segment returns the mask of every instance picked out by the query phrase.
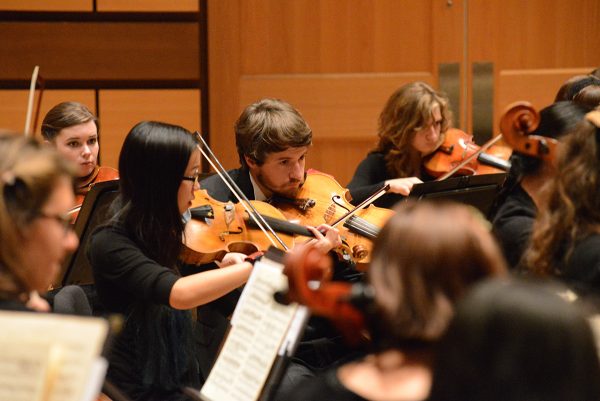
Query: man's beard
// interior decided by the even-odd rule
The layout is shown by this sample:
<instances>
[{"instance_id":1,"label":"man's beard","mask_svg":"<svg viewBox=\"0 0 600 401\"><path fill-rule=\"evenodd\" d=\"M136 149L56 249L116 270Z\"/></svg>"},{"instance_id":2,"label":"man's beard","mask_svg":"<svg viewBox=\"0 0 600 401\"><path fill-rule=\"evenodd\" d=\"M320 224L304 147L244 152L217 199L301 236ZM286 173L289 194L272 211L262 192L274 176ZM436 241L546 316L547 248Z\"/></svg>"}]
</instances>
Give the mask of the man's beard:
<instances>
[{"instance_id":1,"label":"man's beard","mask_svg":"<svg viewBox=\"0 0 600 401\"><path fill-rule=\"evenodd\" d=\"M256 178L257 182L263 187L267 189L271 194L269 197L277 196L286 198L295 199L301 188L301 184L298 180L298 187L287 187L287 185L285 189L276 189L271 187L263 178L262 174L258 174ZM288 182L289 185L293 182Z\"/></svg>"}]
</instances>

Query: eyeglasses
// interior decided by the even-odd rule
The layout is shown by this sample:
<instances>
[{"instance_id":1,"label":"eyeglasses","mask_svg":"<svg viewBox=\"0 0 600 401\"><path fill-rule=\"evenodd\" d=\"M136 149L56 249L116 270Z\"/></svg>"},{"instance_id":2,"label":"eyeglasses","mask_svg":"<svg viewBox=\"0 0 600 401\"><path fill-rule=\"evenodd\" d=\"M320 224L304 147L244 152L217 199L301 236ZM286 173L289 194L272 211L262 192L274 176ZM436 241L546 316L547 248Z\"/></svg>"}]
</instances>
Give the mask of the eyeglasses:
<instances>
[{"instance_id":1,"label":"eyeglasses","mask_svg":"<svg viewBox=\"0 0 600 401\"><path fill-rule=\"evenodd\" d=\"M200 177L201 173L196 173L195 175L191 176L182 176L182 180L191 181L195 184L199 182Z\"/></svg>"},{"instance_id":2,"label":"eyeglasses","mask_svg":"<svg viewBox=\"0 0 600 401\"><path fill-rule=\"evenodd\" d=\"M63 228L65 235L73 229L71 216L68 214L48 214L41 211L36 213L36 218L45 218L52 219L58 222Z\"/></svg>"}]
</instances>

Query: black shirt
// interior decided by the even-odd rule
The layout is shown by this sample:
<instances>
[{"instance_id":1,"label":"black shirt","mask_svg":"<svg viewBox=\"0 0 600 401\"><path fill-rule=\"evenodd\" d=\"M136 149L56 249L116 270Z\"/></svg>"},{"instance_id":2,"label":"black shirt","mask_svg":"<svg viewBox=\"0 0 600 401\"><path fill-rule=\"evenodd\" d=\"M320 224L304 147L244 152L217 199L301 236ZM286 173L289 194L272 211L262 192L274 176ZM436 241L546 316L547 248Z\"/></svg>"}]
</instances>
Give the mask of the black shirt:
<instances>
[{"instance_id":1,"label":"black shirt","mask_svg":"<svg viewBox=\"0 0 600 401\"><path fill-rule=\"evenodd\" d=\"M577 243L567 263L560 269L562 273L561 278L574 289L582 295L592 295L595 297L600 297L600 234L595 234L588 237Z\"/></svg>"},{"instance_id":2,"label":"black shirt","mask_svg":"<svg viewBox=\"0 0 600 401\"><path fill-rule=\"evenodd\" d=\"M112 226L99 228L91 237L88 252L100 301L108 312L124 314L125 320L123 330L116 338L110 350L108 358L110 364L107 376L113 383L132 398L142 400L187 400L179 391L182 386L200 387L200 376L194 350L192 321L189 311L175 310L169 306L169 298L172 287L180 276L172 269L161 265L146 256L124 227Z\"/></svg>"},{"instance_id":3,"label":"black shirt","mask_svg":"<svg viewBox=\"0 0 600 401\"><path fill-rule=\"evenodd\" d=\"M353 177L347 186L352 197L352 204L357 205L366 199L378 190L382 188L387 180L398 178L408 178L406 177L396 177L391 175L387 170L385 158L385 154L381 152L370 152L365 159L361 161L356 170ZM391 208L398 202L406 198L398 193L387 193L374 202L375 206L386 208ZM421 181L429 181L434 178L430 176L424 171L420 171Z\"/></svg>"},{"instance_id":4,"label":"black shirt","mask_svg":"<svg viewBox=\"0 0 600 401\"><path fill-rule=\"evenodd\" d=\"M498 209L492 220L493 229L493 233L497 239L508 263L511 268L516 268L523 254L529 245L532 228L534 222L537 214L537 208L531 197L527 193L520 185L516 185L509 193L504 202Z\"/></svg>"},{"instance_id":5,"label":"black shirt","mask_svg":"<svg viewBox=\"0 0 600 401\"><path fill-rule=\"evenodd\" d=\"M301 382L286 396L287 401L319 401L323 400L334 401L366 401L366 399L358 395L350 390L341 383L337 375L337 369L329 369L323 373L312 378Z\"/></svg>"}]
</instances>

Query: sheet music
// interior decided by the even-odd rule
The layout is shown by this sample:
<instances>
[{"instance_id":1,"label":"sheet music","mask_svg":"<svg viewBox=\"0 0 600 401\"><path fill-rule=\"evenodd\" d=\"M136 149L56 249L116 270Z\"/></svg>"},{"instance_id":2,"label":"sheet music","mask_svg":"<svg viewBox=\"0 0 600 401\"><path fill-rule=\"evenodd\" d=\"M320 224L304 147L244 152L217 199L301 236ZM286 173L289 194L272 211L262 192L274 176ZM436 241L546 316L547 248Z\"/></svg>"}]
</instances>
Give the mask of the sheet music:
<instances>
[{"instance_id":1,"label":"sheet music","mask_svg":"<svg viewBox=\"0 0 600 401\"><path fill-rule=\"evenodd\" d=\"M276 302L273 297L273 293L287 288L287 279L283 274L279 265L263 259L255 265L251 276L244 289L232 318L232 327L221 352L200 394L203 399L211 401L248 401L258 399L267 378L280 346L295 315L296 305L285 306Z\"/></svg>"},{"instance_id":2,"label":"sheet music","mask_svg":"<svg viewBox=\"0 0 600 401\"><path fill-rule=\"evenodd\" d=\"M59 315L12 312L0 312L0 347L2 354L0 361L0 400L22 401L80 401L89 380L92 366L100 353L108 331L108 325L105 320L93 318L83 318Z\"/></svg>"}]
</instances>

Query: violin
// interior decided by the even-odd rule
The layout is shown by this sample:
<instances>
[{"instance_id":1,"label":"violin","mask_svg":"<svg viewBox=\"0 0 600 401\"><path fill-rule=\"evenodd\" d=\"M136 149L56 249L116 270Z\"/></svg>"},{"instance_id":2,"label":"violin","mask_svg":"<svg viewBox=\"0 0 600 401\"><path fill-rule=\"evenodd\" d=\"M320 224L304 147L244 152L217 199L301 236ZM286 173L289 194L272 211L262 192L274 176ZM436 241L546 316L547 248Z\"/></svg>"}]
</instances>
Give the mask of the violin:
<instances>
[{"instance_id":1,"label":"violin","mask_svg":"<svg viewBox=\"0 0 600 401\"><path fill-rule=\"evenodd\" d=\"M442 180L452 175L470 175L491 174L505 172L510 169L510 163L507 161L510 156L512 150L508 147L504 146L495 145L501 136L497 136L483 146L479 146L474 143L472 137L463 131L455 128L449 128L445 135L444 142L439 146L437 150L427 157L424 162L424 167L427 173L433 177L438 177L438 180Z\"/></svg>"},{"instance_id":2,"label":"violin","mask_svg":"<svg viewBox=\"0 0 600 401\"><path fill-rule=\"evenodd\" d=\"M559 142L555 139L538 135L529 135L538 127L540 120L540 115L530 103L522 101L513 103L507 107L500 120L500 129L503 134L508 145L512 147L515 151L544 160L549 161L555 160Z\"/></svg>"},{"instance_id":3,"label":"violin","mask_svg":"<svg viewBox=\"0 0 600 401\"><path fill-rule=\"evenodd\" d=\"M350 197L349 191L345 189L330 175L312 169L307 171L305 181L296 197L292 199L275 196L271 199L270 203L277 207L287 219L305 225L317 226L321 224L334 224L337 219L355 208L349 201ZM381 228L394 213L392 210L369 205L344 221L342 227L338 227L342 241L343 246L342 250L360 266L369 262L373 244L372 242L377 236Z\"/></svg>"},{"instance_id":4,"label":"violin","mask_svg":"<svg viewBox=\"0 0 600 401\"><path fill-rule=\"evenodd\" d=\"M73 222L75 221L83 203L85 197L95 183L100 182L115 180L119 178L119 173L117 170L110 167L102 167L96 166L91 174L85 177L75 179L75 206L67 212L71 217Z\"/></svg>"},{"instance_id":5,"label":"violin","mask_svg":"<svg viewBox=\"0 0 600 401\"><path fill-rule=\"evenodd\" d=\"M346 282L330 281L333 274L331 258L307 244L296 246L293 252L287 253L284 258L284 273L288 278L288 290L284 297L285 302L295 302L307 306L313 314L329 318L339 329L348 343L355 345L366 339L367 337L359 335L365 331L365 320L362 312L356 305L360 303L366 303L372 299L372 295L369 291L370 287L366 287L362 284L353 284Z\"/></svg>"},{"instance_id":6,"label":"violin","mask_svg":"<svg viewBox=\"0 0 600 401\"><path fill-rule=\"evenodd\" d=\"M200 189L195 192L195 198L190 209L193 217L186 225L184 232L184 246L180 258L187 264L205 264L217 260L221 260L227 252L237 252L249 255L258 251L264 251L273 243L260 228L256 228L248 222L249 215L241 203L221 202L214 199L204 190ZM282 221L287 223L282 213L273 206L267 203L258 201L250 201L256 210L264 217L271 217L271 221ZM291 227L288 232L279 236L287 248L292 248L295 242ZM298 233L312 237L312 233L303 226L304 231L294 226ZM287 230L284 228L280 228L279 232Z\"/></svg>"}]
</instances>

